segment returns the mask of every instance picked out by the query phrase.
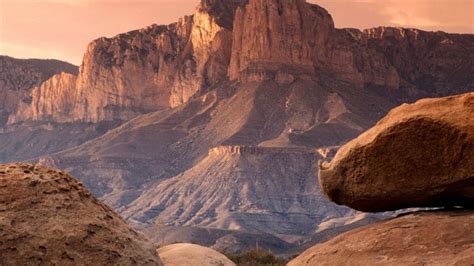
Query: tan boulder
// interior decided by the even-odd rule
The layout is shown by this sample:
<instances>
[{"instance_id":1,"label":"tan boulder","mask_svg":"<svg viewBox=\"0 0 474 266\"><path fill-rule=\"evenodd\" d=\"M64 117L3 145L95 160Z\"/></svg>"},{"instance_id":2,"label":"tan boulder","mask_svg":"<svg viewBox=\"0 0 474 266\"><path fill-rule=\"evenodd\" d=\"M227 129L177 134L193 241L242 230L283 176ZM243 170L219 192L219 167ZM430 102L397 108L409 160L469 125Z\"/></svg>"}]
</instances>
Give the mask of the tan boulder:
<instances>
[{"instance_id":1,"label":"tan boulder","mask_svg":"<svg viewBox=\"0 0 474 266\"><path fill-rule=\"evenodd\" d=\"M154 247L143 237L130 228L116 213L93 197L89 191L78 181L64 172L29 164L7 164L0 166L0 265L141 265L162 265Z\"/></svg>"},{"instance_id":2,"label":"tan boulder","mask_svg":"<svg viewBox=\"0 0 474 266\"><path fill-rule=\"evenodd\" d=\"M196 265L217 266L232 266L236 265L232 261L222 254L212 249L205 247L193 244L179 243L181 244L174 244L166 246L162 248L158 249L158 253L163 262L165 266L192 266Z\"/></svg>"},{"instance_id":3,"label":"tan boulder","mask_svg":"<svg viewBox=\"0 0 474 266\"><path fill-rule=\"evenodd\" d=\"M443 212L431 212L415 213L370 225L347 232L327 242L312 247L290 262L288 266L313 265L474 265L474 211Z\"/></svg>"},{"instance_id":4,"label":"tan boulder","mask_svg":"<svg viewBox=\"0 0 474 266\"><path fill-rule=\"evenodd\" d=\"M461 95L437 99L426 99L410 105L405 104L393 110L375 126L340 149L331 163L320 163L319 180L322 188L332 201L358 210L370 212L387 211L410 207L451 206L474 206L474 92Z\"/></svg>"}]
</instances>

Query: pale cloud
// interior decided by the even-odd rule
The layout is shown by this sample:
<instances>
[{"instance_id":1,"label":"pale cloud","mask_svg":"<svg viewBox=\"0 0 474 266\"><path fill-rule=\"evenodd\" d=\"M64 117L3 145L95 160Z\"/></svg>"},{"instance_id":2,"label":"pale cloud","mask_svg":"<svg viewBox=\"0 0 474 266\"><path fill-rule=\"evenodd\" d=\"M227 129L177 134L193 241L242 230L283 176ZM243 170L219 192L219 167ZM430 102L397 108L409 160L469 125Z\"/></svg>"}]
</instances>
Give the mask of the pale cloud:
<instances>
[{"instance_id":1,"label":"pale cloud","mask_svg":"<svg viewBox=\"0 0 474 266\"><path fill-rule=\"evenodd\" d=\"M415 28L420 28L425 30L434 31L440 30L449 32L470 33L474 33L474 0L314 0L309 2L320 4L328 9L335 19L336 26L341 27L347 27L366 28L380 26L395 26Z\"/></svg>"},{"instance_id":2,"label":"pale cloud","mask_svg":"<svg viewBox=\"0 0 474 266\"><path fill-rule=\"evenodd\" d=\"M389 20L387 21L390 23L398 26L409 27L414 27L429 28L441 26L443 24L439 21L436 21L436 18L430 18L429 16L425 16L419 9L413 7L409 9L403 8L392 3L384 7L382 13L386 14Z\"/></svg>"}]
</instances>

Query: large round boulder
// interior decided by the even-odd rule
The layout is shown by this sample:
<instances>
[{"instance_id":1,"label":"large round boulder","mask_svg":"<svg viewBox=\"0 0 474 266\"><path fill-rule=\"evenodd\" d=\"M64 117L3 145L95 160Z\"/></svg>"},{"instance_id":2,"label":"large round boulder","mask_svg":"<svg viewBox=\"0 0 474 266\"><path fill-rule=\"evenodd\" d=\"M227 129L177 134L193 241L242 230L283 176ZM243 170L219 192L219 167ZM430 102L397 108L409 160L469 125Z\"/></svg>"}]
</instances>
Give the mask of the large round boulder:
<instances>
[{"instance_id":1,"label":"large round boulder","mask_svg":"<svg viewBox=\"0 0 474 266\"><path fill-rule=\"evenodd\" d=\"M375 126L354 140L342 147L330 163L320 163L319 179L321 187L332 201L359 210L369 212L390 211L410 207L461 206L474 206L474 92L461 95L437 99L425 99L413 104L405 104L393 110Z\"/></svg>"},{"instance_id":2,"label":"large round boulder","mask_svg":"<svg viewBox=\"0 0 474 266\"><path fill-rule=\"evenodd\" d=\"M179 243L181 244L174 244L163 247L158 249L158 253L163 262L165 266L192 266L196 265L217 266L236 266L232 261L222 254L212 249L205 247L193 244Z\"/></svg>"},{"instance_id":3,"label":"large round boulder","mask_svg":"<svg viewBox=\"0 0 474 266\"><path fill-rule=\"evenodd\" d=\"M162 265L154 247L144 237L133 230L114 212L95 198L91 194L81 183L64 172L29 164L5 164L0 166L0 265Z\"/></svg>"},{"instance_id":4,"label":"large round boulder","mask_svg":"<svg viewBox=\"0 0 474 266\"><path fill-rule=\"evenodd\" d=\"M474 211L435 212L426 212L410 214L349 231L327 242L312 247L290 262L288 266L316 265L320 266L329 265L474 265Z\"/></svg>"}]
</instances>

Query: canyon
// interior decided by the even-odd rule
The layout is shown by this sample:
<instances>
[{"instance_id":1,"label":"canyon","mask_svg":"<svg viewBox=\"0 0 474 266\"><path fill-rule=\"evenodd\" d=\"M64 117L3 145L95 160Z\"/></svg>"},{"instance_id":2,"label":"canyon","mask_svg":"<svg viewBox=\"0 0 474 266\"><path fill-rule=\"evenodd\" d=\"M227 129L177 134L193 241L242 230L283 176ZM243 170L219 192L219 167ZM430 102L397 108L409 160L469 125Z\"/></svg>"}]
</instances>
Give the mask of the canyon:
<instances>
[{"instance_id":1,"label":"canyon","mask_svg":"<svg viewBox=\"0 0 474 266\"><path fill-rule=\"evenodd\" d=\"M33 72L18 94L1 83L0 93L12 95L0 101L0 109L4 115L0 124L0 161L38 161L63 169L77 177L100 199L151 237L164 235L163 228L172 231L169 236L180 237L178 232L190 231L187 241L230 249L223 236L240 243L239 250L254 246L259 238L270 240L264 246L282 253L292 248L323 239L319 234L384 216L369 217L348 208L331 203L323 194L317 183L318 160L330 160L338 148L371 127L393 107L422 98L452 95L474 90L474 35L424 31L415 29L384 27L363 30L335 28L331 15L324 8L298 0L202 0L194 14L169 25L154 25L110 38L100 38L90 43L77 73L64 66L39 78ZM215 243L204 243L211 233Z\"/></svg>"}]
</instances>

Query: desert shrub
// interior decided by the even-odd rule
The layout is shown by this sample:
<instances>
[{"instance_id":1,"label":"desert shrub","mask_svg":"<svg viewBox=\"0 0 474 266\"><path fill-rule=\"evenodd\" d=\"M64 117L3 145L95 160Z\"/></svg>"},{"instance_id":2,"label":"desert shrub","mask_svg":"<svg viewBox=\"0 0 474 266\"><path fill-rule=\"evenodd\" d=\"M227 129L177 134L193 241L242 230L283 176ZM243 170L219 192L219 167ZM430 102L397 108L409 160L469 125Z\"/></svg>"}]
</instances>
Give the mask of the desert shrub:
<instances>
[{"instance_id":1,"label":"desert shrub","mask_svg":"<svg viewBox=\"0 0 474 266\"><path fill-rule=\"evenodd\" d=\"M227 257L239 266L285 266L288 260L276 257L270 252L266 250L260 249L251 250L245 251L241 253L235 254L225 254Z\"/></svg>"}]
</instances>

